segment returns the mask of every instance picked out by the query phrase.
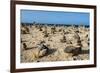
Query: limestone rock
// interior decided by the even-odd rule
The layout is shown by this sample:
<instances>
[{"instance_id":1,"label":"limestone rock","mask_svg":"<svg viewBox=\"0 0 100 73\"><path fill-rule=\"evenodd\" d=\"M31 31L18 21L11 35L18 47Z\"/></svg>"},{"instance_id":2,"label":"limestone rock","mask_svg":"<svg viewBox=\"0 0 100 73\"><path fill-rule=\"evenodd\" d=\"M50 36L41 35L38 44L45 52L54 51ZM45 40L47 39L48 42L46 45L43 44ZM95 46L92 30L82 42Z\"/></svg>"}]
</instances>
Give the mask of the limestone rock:
<instances>
[{"instance_id":1,"label":"limestone rock","mask_svg":"<svg viewBox=\"0 0 100 73\"><path fill-rule=\"evenodd\" d=\"M64 61L81 60L85 60L89 59L89 53L85 51L89 51L89 40L90 42L89 28L83 27L67 26L57 26L53 27L55 26L40 25L42 26L38 25L31 25L31 27L28 25L24 25L26 26L21 26L21 61L26 62L36 62L53 61ZM56 51L49 51L53 49ZM44 37L45 36L47 37Z\"/></svg>"},{"instance_id":2,"label":"limestone rock","mask_svg":"<svg viewBox=\"0 0 100 73\"><path fill-rule=\"evenodd\" d=\"M46 45L42 44L38 44L37 47L40 51L39 52L39 56L41 57L45 55L46 55L49 50L49 49Z\"/></svg>"},{"instance_id":3,"label":"limestone rock","mask_svg":"<svg viewBox=\"0 0 100 73\"><path fill-rule=\"evenodd\" d=\"M29 34L30 31L29 30L28 26L21 26L21 33L24 34Z\"/></svg>"},{"instance_id":4,"label":"limestone rock","mask_svg":"<svg viewBox=\"0 0 100 73\"><path fill-rule=\"evenodd\" d=\"M37 58L45 56L47 53L47 49L42 49L44 48L40 49L38 48L34 48L29 50L25 50L22 52L22 56L23 60L30 61L28 62L35 61Z\"/></svg>"},{"instance_id":5,"label":"limestone rock","mask_svg":"<svg viewBox=\"0 0 100 73\"><path fill-rule=\"evenodd\" d=\"M66 40L68 40L72 43L70 44L76 45L80 45L81 44L79 35L77 33L73 32L66 35Z\"/></svg>"},{"instance_id":6,"label":"limestone rock","mask_svg":"<svg viewBox=\"0 0 100 73\"><path fill-rule=\"evenodd\" d=\"M21 35L21 41L24 42L30 41L32 38L33 37L29 34L25 34Z\"/></svg>"},{"instance_id":7,"label":"limestone rock","mask_svg":"<svg viewBox=\"0 0 100 73\"><path fill-rule=\"evenodd\" d=\"M69 46L65 48L64 51L66 53L72 53L73 55L77 55L81 53L81 47L79 46Z\"/></svg>"}]
</instances>

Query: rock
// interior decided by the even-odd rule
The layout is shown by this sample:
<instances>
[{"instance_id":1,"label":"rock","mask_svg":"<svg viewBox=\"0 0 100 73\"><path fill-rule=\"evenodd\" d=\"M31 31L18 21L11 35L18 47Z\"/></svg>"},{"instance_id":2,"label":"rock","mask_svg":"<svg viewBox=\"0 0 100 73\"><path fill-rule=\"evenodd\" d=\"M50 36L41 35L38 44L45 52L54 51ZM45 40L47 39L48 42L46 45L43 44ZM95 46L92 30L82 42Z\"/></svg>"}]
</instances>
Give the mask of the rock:
<instances>
[{"instance_id":1,"label":"rock","mask_svg":"<svg viewBox=\"0 0 100 73\"><path fill-rule=\"evenodd\" d=\"M27 50L27 46L24 42L23 44L23 48L26 50Z\"/></svg>"},{"instance_id":2,"label":"rock","mask_svg":"<svg viewBox=\"0 0 100 73\"><path fill-rule=\"evenodd\" d=\"M89 58L89 54L80 54L78 57L82 60L89 60L90 56Z\"/></svg>"},{"instance_id":3,"label":"rock","mask_svg":"<svg viewBox=\"0 0 100 73\"><path fill-rule=\"evenodd\" d=\"M89 46L88 41L84 41L80 42L82 43L82 50L89 50Z\"/></svg>"},{"instance_id":4,"label":"rock","mask_svg":"<svg viewBox=\"0 0 100 73\"><path fill-rule=\"evenodd\" d=\"M36 48L38 43L41 41L32 39L26 42L23 42L23 46L25 50L32 49L32 48Z\"/></svg>"},{"instance_id":5,"label":"rock","mask_svg":"<svg viewBox=\"0 0 100 73\"><path fill-rule=\"evenodd\" d=\"M37 25L33 25L30 27L27 25L26 24L24 28L24 26L21 27L21 31L24 33L21 33L21 57L23 62L37 62L54 61L67 61L71 60L69 61L78 60L83 60L88 59L89 53L87 53L87 49L89 49L89 43L90 39L89 34L89 28L82 27L70 26L54 26L56 27L50 26L50 27L46 25L42 25L42 27L41 27ZM57 51L53 52L50 52L52 51L49 51L53 49ZM86 54L88 55L85 55Z\"/></svg>"},{"instance_id":6,"label":"rock","mask_svg":"<svg viewBox=\"0 0 100 73\"><path fill-rule=\"evenodd\" d=\"M36 47L35 42L25 42L24 41L23 46L25 50L31 49L35 47Z\"/></svg>"},{"instance_id":7,"label":"rock","mask_svg":"<svg viewBox=\"0 0 100 73\"><path fill-rule=\"evenodd\" d=\"M75 50L75 47L71 46L69 46L65 48L64 51L66 53L71 53L74 48Z\"/></svg>"},{"instance_id":8,"label":"rock","mask_svg":"<svg viewBox=\"0 0 100 73\"><path fill-rule=\"evenodd\" d=\"M73 58L72 56L73 60L81 60L83 59L79 56L73 56Z\"/></svg>"},{"instance_id":9,"label":"rock","mask_svg":"<svg viewBox=\"0 0 100 73\"><path fill-rule=\"evenodd\" d=\"M21 35L21 41L24 42L30 41L32 39L32 35L28 34L25 34Z\"/></svg>"},{"instance_id":10,"label":"rock","mask_svg":"<svg viewBox=\"0 0 100 73\"><path fill-rule=\"evenodd\" d=\"M37 47L40 51L39 52L39 56L41 57L47 54L49 49L46 45L42 44L38 44Z\"/></svg>"},{"instance_id":11,"label":"rock","mask_svg":"<svg viewBox=\"0 0 100 73\"><path fill-rule=\"evenodd\" d=\"M22 52L22 57L21 55L22 61L31 62L35 60L37 60L35 59L39 56L38 55L37 49L29 49L31 50L26 50Z\"/></svg>"},{"instance_id":12,"label":"rock","mask_svg":"<svg viewBox=\"0 0 100 73\"><path fill-rule=\"evenodd\" d=\"M42 49L38 48L34 48L29 50L25 50L22 52L22 56L23 60L30 61L35 61L37 58L42 57L46 55L48 50L45 48L40 48Z\"/></svg>"},{"instance_id":13,"label":"rock","mask_svg":"<svg viewBox=\"0 0 100 73\"><path fill-rule=\"evenodd\" d=\"M66 37L64 35L63 38L61 40L62 43L65 43L66 41Z\"/></svg>"},{"instance_id":14,"label":"rock","mask_svg":"<svg viewBox=\"0 0 100 73\"><path fill-rule=\"evenodd\" d=\"M81 53L81 47L79 46L69 46L65 48L64 51L66 53L72 53L73 55L77 55Z\"/></svg>"},{"instance_id":15,"label":"rock","mask_svg":"<svg viewBox=\"0 0 100 73\"><path fill-rule=\"evenodd\" d=\"M30 31L29 30L28 26L21 26L21 33L24 34L29 34Z\"/></svg>"},{"instance_id":16,"label":"rock","mask_svg":"<svg viewBox=\"0 0 100 73\"><path fill-rule=\"evenodd\" d=\"M78 34L79 33L73 32L66 35L66 41L70 41L72 45L77 45L81 46L80 38Z\"/></svg>"},{"instance_id":17,"label":"rock","mask_svg":"<svg viewBox=\"0 0 100 73\"><path fill-rule=\"evenodd\" d=\"M73 53L73 55L78 55L81 51L81 43L80 38L78 34L79 33L73 32L70 33L66 35L66 39L68 43L66 44L71 44L64 49L64 52L69 53Z\"/></svg>"},{"instance_id":18,"label":"rock","mask_svg":"<svg viewBox=\"0 0 100 73\"><path fill-rule=\"evenodd\" d=\"M39 53L39 57L45 56L47 53L47 49L41 49Z\"/></svg>"}]
</instances>

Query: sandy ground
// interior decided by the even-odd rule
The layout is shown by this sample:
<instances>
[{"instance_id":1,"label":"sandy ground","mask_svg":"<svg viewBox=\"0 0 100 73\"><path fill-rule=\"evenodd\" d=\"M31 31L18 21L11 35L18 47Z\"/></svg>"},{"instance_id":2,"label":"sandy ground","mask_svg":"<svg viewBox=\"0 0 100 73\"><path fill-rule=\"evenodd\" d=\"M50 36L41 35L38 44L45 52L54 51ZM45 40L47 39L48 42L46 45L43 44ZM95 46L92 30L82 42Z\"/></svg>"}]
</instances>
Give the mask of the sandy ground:
<instances>
[{"instance_id":1,"label":"sandy ground","mask_svg":"<svg viewBox=\"0 0 100 73\"><path fill-rule=\"evenodd\" d=\"M89 28L82 26L77 27L73 26L55 26L39 25L21 25L21 62L37 62L54 61L64 61L81 60L88 60L89 58L89 38L90 40L89 35Z\"/></svg>"}]
</instances>

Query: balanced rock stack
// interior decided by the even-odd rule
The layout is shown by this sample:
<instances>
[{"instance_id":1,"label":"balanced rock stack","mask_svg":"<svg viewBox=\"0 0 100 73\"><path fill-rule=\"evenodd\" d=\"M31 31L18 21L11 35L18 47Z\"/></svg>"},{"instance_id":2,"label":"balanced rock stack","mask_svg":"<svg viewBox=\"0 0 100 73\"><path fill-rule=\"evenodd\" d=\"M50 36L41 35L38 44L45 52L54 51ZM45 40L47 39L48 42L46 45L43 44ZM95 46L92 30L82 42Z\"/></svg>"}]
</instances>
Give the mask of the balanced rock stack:
<instances>
[{"instance_id":1,"label":"balanced rock stack","mask_svg":"<svg viewBox=\"0 0 100 73\"><path fill-rule=\"evenodd\" d=\"M73 55L78 55L81 51L81 43L80 38L78 34L79 33L73 32L66 35L68 41L70 41L69 46L67 46L64 50L64 52L69 53L73 53Z\"/></svg>"},{"instance_id":2,"label":"balanced rock stack","mask_svg":"<svg viewBox=\"0 0 100 73\"><path fill-rule=\"evenodd\" d=\"M28 62L26 61L30 62L35 61L37 58L45 56L48 52L49 48L47 47L43 44L39 44L36 48L28 49L30 50L24 50L22 53L24 62L25 61ZM27 60L25 60L25 59L26 59Z\"/></svg>"},{"instance_id":3,"label":"balanced rock stack","mask_svg":"<svg viewBox=\"0 0 100 73\"><path fill-rule=\"evenodd\" d=\"M71 26L59 26L61 27L57 26L56 27L54 26L49 26L45 25L47 26L42 25L44 26L38 25L22 25L21 28L21 61L24 62L35 62L40 61L38 62L49 61L65 61L65 60L67 61L75 59L76 60L82 60L80 59L84 60L84 59L88 60L89 58L89 52L88 54L89 46L89 42L90 38L89 33L89 28L83 27L77 26L79 27Z\"/></svg>"},{"instance_id":4,"label":"balanced rock stack","mask_svg":"<svg viewBox=\"0 0 100 73\"><path fill-rule=\"evenodd\" d=\"M22 26L21 29L21 35L22 33L21 38L21 47L22 49L21 50L22 54L21 52L22 62L31 62L36 60L37 58L42 57L46 55L49 49L47 46L42 43L40 43L40 40L37 40L33 38L32 34L30 34L30 29L33 29L29 26Z\"/></svg>"}]
</instances>

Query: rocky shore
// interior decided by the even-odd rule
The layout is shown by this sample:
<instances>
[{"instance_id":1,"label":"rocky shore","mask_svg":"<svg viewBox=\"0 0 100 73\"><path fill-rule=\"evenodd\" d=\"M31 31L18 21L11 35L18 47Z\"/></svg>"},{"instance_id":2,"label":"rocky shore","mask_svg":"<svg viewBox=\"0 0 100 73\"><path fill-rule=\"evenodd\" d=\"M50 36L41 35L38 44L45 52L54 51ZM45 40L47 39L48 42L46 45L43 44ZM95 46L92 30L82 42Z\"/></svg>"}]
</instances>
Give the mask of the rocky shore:
<instances>
[{"instance_id":1,"label":"rocky shore","mask_svg":"<svg viewBox=\"0 0 100 73\"><path fill-rule=\"evenodd\" d=\"M85 27L84 25L78 26L77 27L72 25L68 26L58 26L52 25L54 26L42 25L35 25L37 24L29 25L28 24L24 25L22 23L21 28L21 62L37 62L54 61L69 61L76 60L74 61L79 60L88 60L89 58L89 44L90 44L89 42L90 38L89 33L90 35L89 31L89 27Z\"/></svg>"}]
</instances>

